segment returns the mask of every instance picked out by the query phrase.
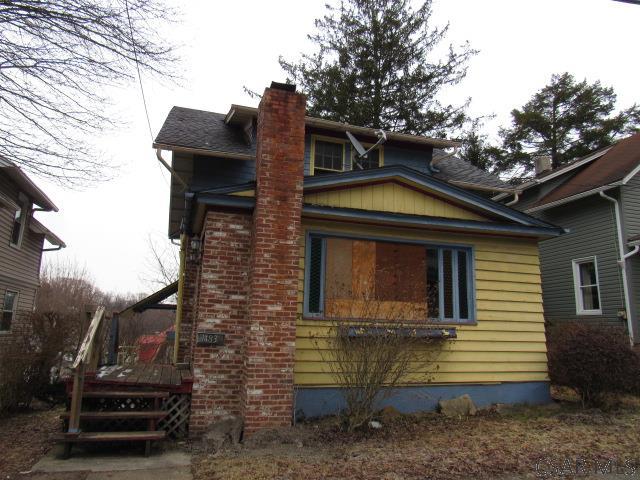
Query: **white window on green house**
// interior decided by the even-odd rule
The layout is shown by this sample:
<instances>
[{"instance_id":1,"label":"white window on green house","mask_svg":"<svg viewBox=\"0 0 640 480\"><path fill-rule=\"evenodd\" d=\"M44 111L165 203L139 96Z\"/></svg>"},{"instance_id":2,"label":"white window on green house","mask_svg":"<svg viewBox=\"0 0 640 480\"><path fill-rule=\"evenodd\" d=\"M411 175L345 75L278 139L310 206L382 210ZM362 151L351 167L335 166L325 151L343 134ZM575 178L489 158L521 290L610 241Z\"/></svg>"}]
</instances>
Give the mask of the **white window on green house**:
<instances>
[{"instance_id":1,"label":"white window on green house","mask_svg":"<svg viewBox=\"0 0 640 480\"><path fill-rule=\"evenodd\" d=\"M313 144L314 151L313 172L314 176L318 174L341 172L343 171L345 146L343 142L338 142L316 139Z\"/></svg>"},{"instance_id":2,"label":"white window on green house","mask_svg":"<svg viewBox=\"0 0 640 480\"><path fill-rule=\"evenodd\" d=\"M329 319L368 319L398 321L431 321L447 323L468 323L474 320L474 295L472 265L472 252L471 248L398 242L310 235L307 250L307 273L305 293L305 314L312 317L321 317Z\"/></svg>"},{"instance_id":3,"label":"white window on green house","mask_svg":"<svg viewBox=\"0 0 640 480\"><path fill-rule=\"evenodd\" d=\"M598 315L602 314L597 263L596 257L584 258L572 260L574 285L576 301L576 313L579 315Z\"/></svg>"},{"instance_id":4,"label":"white window on green house","mask_svg":"<svg viewBox=\"0 0 640 480\"><path fill-rule=\"evenodd\" d=\"M13 291L9 291L7 290L4 295L3 304L2 317L0 321L0 331L9 331L14 320L15 315L17 307L18 293Z\"/></svg>"}]
</instances>

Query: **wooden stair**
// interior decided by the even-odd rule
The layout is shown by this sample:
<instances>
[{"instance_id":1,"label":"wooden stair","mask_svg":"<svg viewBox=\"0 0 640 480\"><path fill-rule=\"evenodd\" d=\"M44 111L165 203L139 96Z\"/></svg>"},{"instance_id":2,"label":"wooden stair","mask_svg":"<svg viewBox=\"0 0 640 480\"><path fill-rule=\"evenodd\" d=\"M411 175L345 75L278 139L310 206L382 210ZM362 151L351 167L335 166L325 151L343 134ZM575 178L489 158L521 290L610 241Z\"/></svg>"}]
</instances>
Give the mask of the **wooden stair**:
<instances>
[{"instance_id":1,"label":"wooden stair","mask_svg":"<svg viewBox=\"0 0 640 480\"><path fill-rule=\"evenodd\" d=\"M166 432L157 430L157 421L165 417L168 412L159 409L161 399L169 397L169 393L165 391L153 391L126 389L117 390L102 390L86 391L82 393L82 400L89 399L113 399L117 400L140 399L147 399L153 402L153 409L129 410L111 410L103 411L81 410L77 415L79 420L85 427L87 423L99 421L104 422L112 421L117 422L124 420L147 420L147 430L101 431L85 431L79 428L77 432L71 431L65 432L56 436L56 440L65 444L64 457L69 458L73 444L78 443L117 442L145 442L145 456L150 455L151 442L166 439ZM60 417L68 422L74 413L65 412Z\"/></svg>"}]
</instances>

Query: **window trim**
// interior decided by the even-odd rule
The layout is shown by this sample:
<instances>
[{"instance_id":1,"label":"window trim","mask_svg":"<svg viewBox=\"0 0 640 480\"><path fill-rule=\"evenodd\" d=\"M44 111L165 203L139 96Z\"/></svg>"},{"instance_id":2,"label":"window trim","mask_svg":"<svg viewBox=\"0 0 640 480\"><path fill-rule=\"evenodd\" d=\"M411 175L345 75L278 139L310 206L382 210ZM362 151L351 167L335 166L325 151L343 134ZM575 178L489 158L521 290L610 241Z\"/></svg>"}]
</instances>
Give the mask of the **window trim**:
<instances>
[{"instance_id":1,"label":"window trim","mask_svg":"<svg viewBox=\"0 0 640 480\"><path fill-rule=\"evenodd\" d=\"M384 144L381 144L375 149L379 151L379 163L377 168L384 167ZM357 152L352 147L350 158L350 169L354 171L354 158ZM366 142L361 145L366 149L371 147L375 144Z\"/></svg>"},{"instance_id":2,"label":"window trim","mask_svg":"<svg viewBox=\"0 0 640 480\"><path fill-rule=\"evenodd\" d=\"M9 242L10 247L21 249L23 242L24 236L29 218L30 204L29 200L26 198L24 198L22 193L20 193L19 198L20 202L18 208L14 212L14 217L12 221L12 228L10 233ZM18 210L24 213L24 217L22 222L21 222L19 235L18 240L15 244L12 240L13 236L13 226L15 222L15 215Z\"/></svg>"},{"instance_id":3,"label":"window trim","mask_svg":"<svg viewBox=\"0 0 640 480\"><path fill-rule=\"evenodd\" d=\"M346 147L347 141L339 138L327 136L311 134L310 155L310 170L309 174L312 176L315 175L315 155L316 141L321 141L339 144L341 144L343 148L342 153L342 170L325 169L327 168L318 167L318 169L326 172L330 172L341 173L346 171L345 165L346 157Z\"/></svg>"},{"instance_id":4,"label":"window trim","mask_svg":"<svg viewBox=\"0 0 640 480\"><path fill-rule=\"evenodd\" d=\"M598 268L597 256L591 256L587 257L583 257L575 259L572 259L572 267L575 299L576 315L602 315L601 289L600 284ZM587 263L591 261L594 265L596 280L596 284L598 296L599 309L588 310L584 308L583 298L581 288L579 266L584 263Z\"/></svg>"},{"instance_id":5,"label":"window trim","mask_svg":"<svg viewBox=\"0 0 640 480\"><path fill-rule=\"evenodd\" d=\"M11 311L11 318L9 328L5 330L0 328L0 334L7 333L11 332L11 328L15 322L18 305L19 299L19 291L12 290L8 289L5 289L4 294L2 298L2 302L3 308L1 311L4 317L4 313L10 311L4 309L7 294L11 293L15 295L14 297L13 308ZM0 325L1 328L1 322Z\"/></svg>"},{"instance_id":6,"label":"window trim","mask_svg":"<svg viewBox=\"0 0 640 480\"><path fill-rule=\"evenodd\" d=\"M408 323L435 325L442 326L477 325L476 267L475 254L475 249L473 245L456 243L442 242L394 237L356 234L338 232L311 230L306 230L305 235L305 262L303 284L303 319L320 320L335 320L324 316L323 312L310 312L308 307L309 303L310 261L311 252L310 241L312 237L322 238L321 277L320 303L324 306L324 294L326 238L338 238L377 241L418 245L429 247L438 248L438 257L440 262L442 254L442 249L466 250L469 257L468 263L470 284L467 292L468 302L468 318L458 320L441 318L437 319L428 319L423 321L407 320ZM459 293L456 287L453 298L455 314L459 307L456 301ZM442 283L443 269L440 268L438 273L439 277L439 283ZM458 273L456 268L454 275L452 271L452 282L456 282ZM440 287L438 297L443 298L444 292ZM457 266L457 254L455 257L455 266Z\"/></svg>"}]
</instances>

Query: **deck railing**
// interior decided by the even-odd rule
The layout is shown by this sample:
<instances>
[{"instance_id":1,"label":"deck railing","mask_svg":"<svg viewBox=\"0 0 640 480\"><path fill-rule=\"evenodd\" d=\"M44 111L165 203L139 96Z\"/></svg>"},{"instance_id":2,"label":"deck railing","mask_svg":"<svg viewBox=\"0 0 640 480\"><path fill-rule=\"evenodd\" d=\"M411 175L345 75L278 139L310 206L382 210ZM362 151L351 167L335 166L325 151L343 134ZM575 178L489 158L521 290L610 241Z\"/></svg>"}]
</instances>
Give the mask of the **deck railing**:
<instances>
[{"instance_id":1,"label":"deck railing","mask_svg":"<svg viewBox=\"0 0 640 480\"><path fill-rule=\"evenodd\" d=\"M94 371L97 369L101 354L101 345L99 341L102 337L102 331L104 324L103 320L105 316L105 307L101 306L96 310L86 334L84 338L72 367L74 372L74 378L71 401L68 431L70 433L79 433L80 418L85 372L87 371Z\"/></svg>"}]
</instances>

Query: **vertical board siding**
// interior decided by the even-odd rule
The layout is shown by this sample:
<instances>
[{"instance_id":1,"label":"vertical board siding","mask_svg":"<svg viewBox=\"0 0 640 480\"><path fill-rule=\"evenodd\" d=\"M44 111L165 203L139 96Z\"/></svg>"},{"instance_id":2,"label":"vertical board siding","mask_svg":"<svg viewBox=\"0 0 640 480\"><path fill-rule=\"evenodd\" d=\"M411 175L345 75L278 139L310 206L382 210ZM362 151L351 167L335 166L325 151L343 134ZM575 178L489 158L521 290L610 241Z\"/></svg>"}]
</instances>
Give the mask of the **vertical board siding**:
<instances>
[{"instance_id":1,"label":"vertical board siding","mask_svg":"<svg viewBox=\"0 0 640 480\"><path fill-rule=\"evenodd\" d=\"M394 183L390 182L380 184L307 194L303 197L305 203L325 206L420 215L482 221L487 221L487 218L476 213L447 202L443 200Z\"/></svg>"},{"instance_id":2,"label":"vertical board siding","mask_svg":"<svg viewBox=\"0 0 640 480\"><path fill-rule=\"evenodd\" d=\"M537 215L544 220L569 229L570 233L540 243L540 255L544 305L546 318L552 323L567 321L577 321L597 324L622 326L626 323L618 318L618 311L625 309L621 273L617 263L618 255L617 233L615 221L613 203L595 195L541 213ZM595 256L597 259L602 315L577 315L572 268L572 259Z\"/></svg>"},{"instance_id":3,"label":"vertical board siding","mask_svg":"<svg viewBox=\"0 0 640 480\"><path fill-rule=\"evenodd\" d=\"M316 221L303 221L304 230L347 235L361 235L449 244L473 246L476 266L475 276L477 325L458 325L458 340L446 341L443 352L438 361L439 369L432 381L436 383L484 383L508 381L548 381L544 321L537 244L535 240L439 233L377 227L368 227ZM329 386L335 384L325 360L330 356L325 339L331 325L323 320L305 319L303 315L305 248L303 235L300 248L299 297L299 317L296 336L295 384L301 386ZM414 372L406 379L407 383L424 383L425 374Z\"/></svg>"}]
</instances>

